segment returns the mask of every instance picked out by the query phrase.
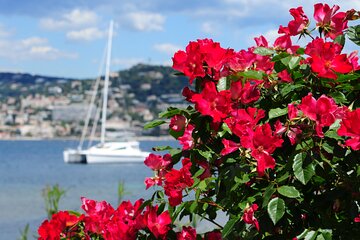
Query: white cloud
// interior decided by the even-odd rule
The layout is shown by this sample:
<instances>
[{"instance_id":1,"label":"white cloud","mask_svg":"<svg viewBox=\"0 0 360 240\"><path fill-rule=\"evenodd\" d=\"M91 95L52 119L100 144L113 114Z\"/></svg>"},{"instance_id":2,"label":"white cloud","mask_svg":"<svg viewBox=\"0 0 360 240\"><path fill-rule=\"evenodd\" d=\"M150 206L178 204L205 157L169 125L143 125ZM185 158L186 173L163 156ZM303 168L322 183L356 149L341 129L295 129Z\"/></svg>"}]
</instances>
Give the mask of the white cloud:
<instances>
[{"instance_id":1,"label":"white cloud","mask_svg":"<svg viewBox=\"0 0 360 240\"><path fill-rule=\"evenodd\" d=\"M47 44L48 40L44 38L36 37L32 37L28 38L25 39L21 40L20 41L21 45L25 47L36 45L38 45Z\"/></svg>"},{"instance_id":2,"label":"white cloud","mask_svg":"<svg viewBox=\"0 0 360 240\"><path fill-rule=\"evenodd\" d=\"M280 35L279 33L278 35L278 30L276 29L272 30L270 30L264 33L263 35L266 39L271 46ZM259 35L260 36L255 36L257 37L261 36Z\"/></svg>"},{"instance_id":3,"label":"white cloud","mask_svg":"<svg viewBox=\"0 0 360 240\"><path fill-rule=\"evenodd\" d=\"M168 43L163 43L161 44L156 44L154 45L154 49L160 52L167 54L172 55L179 50L183 48L179 46L174 44Z\"/></svg>"},{"instance_id":4,"label":"white cloud","mask_svg":"<svg viewBox=\"0 0 360 240\"><path fill-rule=\"evenodd\" d=\"M95 12L87 10L77 9L73 9L73 10L60 16L58 19L50 18L44 18L40 20L40 26L46 29L50 30L69 29L80 28L86 26L90 26L96 24L98 21L98 16Z\"/></svg>"},{"instance_id":5,"label":"white cloud","mask_svg":"<svg viewBox=\"0 0 360 240\"><path fill-rule=\"evenodd\" d=\"M219 24L214 22L206 21L208 22L203 22L201 25L201 31L206 34L213 35L218 35L221 31L219 30L220 28Z\"/></svg>"},{"instance_id":6,"label":"white cloud","mask_svg":"<svg viewBox=\"0 0 360 240\"><path fill-rule=\"evenodd\" d=\"M63 52L53 47L44 45L45 46L33 46L29 48L27 54L26 52L27 57L34 59L53 60L55 60L61 58L75 58L78 56L75 54Z\"/></svg>"},{"instance_id":7,"label":"white cloud","mask_svg":"<svg viewBox=\"0 0 360 240\"><path fill-rule=\"evenodd\" d=\"M55 60L61 58L65 58L67 59L72 58L76 58L77 54L66 52L53 47L49 44L47 39L38 37L31 37L26 39L16 40L12 39L0 40L0 57L2 57L13 61L32 60Z\"/></svg>"},{"instance_id":8,"label":"white cloud","mask_svg":"<svg viewBox=\"0 0 360 240\"><path fill-rule=\"evenodd\" d=\"M0 24L0 38L5 38L10 36L11 34L12 33L7 30Z\"/></svg>"},{"instance_id":9,"label":"white cloud","mask_svg":"<svg viewBox=\"0 0 360 240\"><path fill-rule=\"evenodd\" d=\"M90 41L102 38L105 36L106 36L106 31L102 31L97 28L93 27L89 27L91 28L87 28L76 31L70 31L66 33L66 37L71 40L80 41Z\"/></svg>"},{"instance_id":10,"label":"white cloud","mask_svg":"<svg viewBox=\"0 0 360 240\"><path fill-rule=\"evenodd\" d=\"M161 31L164 29L165 17L162 15L158 13L144 12L132 12L125 15L122 20L124 20L124 24L128 27L138 31Z\"/></svg>"}]
</instances>

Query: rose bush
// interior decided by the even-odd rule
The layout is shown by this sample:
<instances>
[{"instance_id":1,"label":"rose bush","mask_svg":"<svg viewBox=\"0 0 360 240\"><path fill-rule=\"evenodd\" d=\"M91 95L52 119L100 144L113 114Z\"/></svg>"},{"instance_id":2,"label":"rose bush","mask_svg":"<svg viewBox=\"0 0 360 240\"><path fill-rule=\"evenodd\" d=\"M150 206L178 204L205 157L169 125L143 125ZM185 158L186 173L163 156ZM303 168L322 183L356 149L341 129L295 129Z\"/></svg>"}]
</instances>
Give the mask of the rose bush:
<instances>
[{"instance_id":1,"label":"rose bush","mask_svg":"<svg viewBox=\"0 0 360 240\"><path fill-rule=\"evenodd\" d=\"M279 26L279 36L271 46L263 36L255 38L256 46L240 51L222 47L211 39L204 39L190 42L185 50L176 52L173 58L173 68L189 78L189 85L181 92L190 104L186 109L170 108L161 114L160 119L147 124L147 128L169 123L169 132L180 144L181 148L156 147L160 151L168 150L166 155L149 154L144 163L156 173L145 180L146 188L155 187L153 197L148 200L139 200L134 203L124 201L115 209L107 203L82 198L84 215L66 211L54 214L51 220L46 220L39 228L40 239L278 239L355 239L360 233L360 178L360 70L357 52L343 53L346 36L356 44L360 44L360 25L348 27L349 22L359 18L359 12L351 10L342 13L336 5L332 7L319 3L314 6L314 22L313 26L301 7L289 9L293 19L286 26ZM210 224L208 232L199 232L191 226L181 226L178 220L187 217L191 220L196 216ZM294 37L307 40L303 47L293 44ZM226 222L219 222L217 217L221 212L226 215Z\"/></svg>"}]
</instances>

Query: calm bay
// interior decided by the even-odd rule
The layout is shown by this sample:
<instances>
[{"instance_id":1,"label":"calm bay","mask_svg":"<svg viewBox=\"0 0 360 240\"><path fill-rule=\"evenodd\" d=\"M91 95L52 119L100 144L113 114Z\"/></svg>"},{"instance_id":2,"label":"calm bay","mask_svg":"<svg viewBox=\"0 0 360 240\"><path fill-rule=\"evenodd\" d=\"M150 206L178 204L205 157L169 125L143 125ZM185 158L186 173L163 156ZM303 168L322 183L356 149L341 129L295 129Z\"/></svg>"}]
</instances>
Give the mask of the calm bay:
<instances>
[{"instance_id":1,"label":"calm bay","mask_svg":"<svg viewBox=\"0 0 360 240\"><path fill-rule=\"evenodd\" d=\"M63 150L67 148L75 148L79 142L67 140L41 140L35 141L17 140L15 141L0 141L0 239L16 239L20 237L20 232L26 224L30 225L29 237L36 235L37 228L46 217L45 204L42 195L42 190L47 186L58 184L61 188L66 190L66 195L61 199L59 209L80 211L81 202L79 197L83 196L96 200L106 200L114 206L117 206L117 189L120 182L124 183L126 194L123 199L133 201L139 198L147 198L151 196L151 191L145 191L144 179L154 173L142 163L130 164L98 164L94 165L80 164L64 164L62 154ZM169 145L176 146L176 141L140 141L140 148L146 151L151 151L152 147Z\"/></svg>"}]
</instances>

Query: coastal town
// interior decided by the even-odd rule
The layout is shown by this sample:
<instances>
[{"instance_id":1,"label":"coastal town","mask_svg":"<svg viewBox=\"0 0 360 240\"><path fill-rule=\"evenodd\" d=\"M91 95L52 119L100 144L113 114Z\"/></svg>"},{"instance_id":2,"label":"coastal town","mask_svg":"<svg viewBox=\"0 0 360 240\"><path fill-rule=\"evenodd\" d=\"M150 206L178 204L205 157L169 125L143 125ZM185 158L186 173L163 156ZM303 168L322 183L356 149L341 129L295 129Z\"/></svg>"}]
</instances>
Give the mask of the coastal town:
<instances>
[{"instance_id":1,"label":"coastal town","mask_svg":"<svg viewBox=\"0 0 360 240\"><path fill-rule=\"evenodd\" d=\"M0 139L20 139L24 138L37 139L70 138L78 138L81 134L90 105L90 100L94 90L95 79L74 79L54 78L16 73L0 74ZM157 118L159 113L165 110L170 106L179 107L187 107L180 92L187 81L175 76L173 71L170 67L154 66L139 64L127 70L111 73L108 102L107 121L107 137L116 139L125 135L140 136L157 136L166 135L166 126L147 130L143 129L144 124ZM90 122L95 128L100 128L101 123L97 121L98 110L101 106L101 101L97 101L91 109L90 116ZM100 82L99 95L101 95L102 87Z\"/></svg>"}]
</instances>

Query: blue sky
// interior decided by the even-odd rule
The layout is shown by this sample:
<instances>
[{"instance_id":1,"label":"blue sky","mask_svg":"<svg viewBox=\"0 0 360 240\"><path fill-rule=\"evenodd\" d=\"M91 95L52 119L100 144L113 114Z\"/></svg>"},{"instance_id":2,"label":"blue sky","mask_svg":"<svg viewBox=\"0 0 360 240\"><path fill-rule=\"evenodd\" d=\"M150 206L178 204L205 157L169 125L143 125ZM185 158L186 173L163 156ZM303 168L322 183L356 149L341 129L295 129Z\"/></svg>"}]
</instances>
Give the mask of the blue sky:
<instances>
[{"instance_id":1,"label":"blue sky","mask_svg":"<svg viewBox=\"0 0 360 240\"><path fill-rule=\"evenodd\" d=\"M179 1L171 0L0 0L0 71L20 72L65 77L84 78L96 76L106 42L107 31L110 19L115 21L115 34L113 40L112 71L124 69L140 62L145 63L170 65L172 55L176 50L184 48L189 41L208 37L220 42L223 47L229 47L238 50L249 47L253 44L253 37L263 34L271 40L276 38L278 26L281 24L286 25L291 18L288 11L291 7L303 6L307 15L312 19L314 1L286 0L183 0ZM360 0L322 1L331 5L338 4L343 11L353 8L360 10Z\"/></svg>"}]
</instances>

